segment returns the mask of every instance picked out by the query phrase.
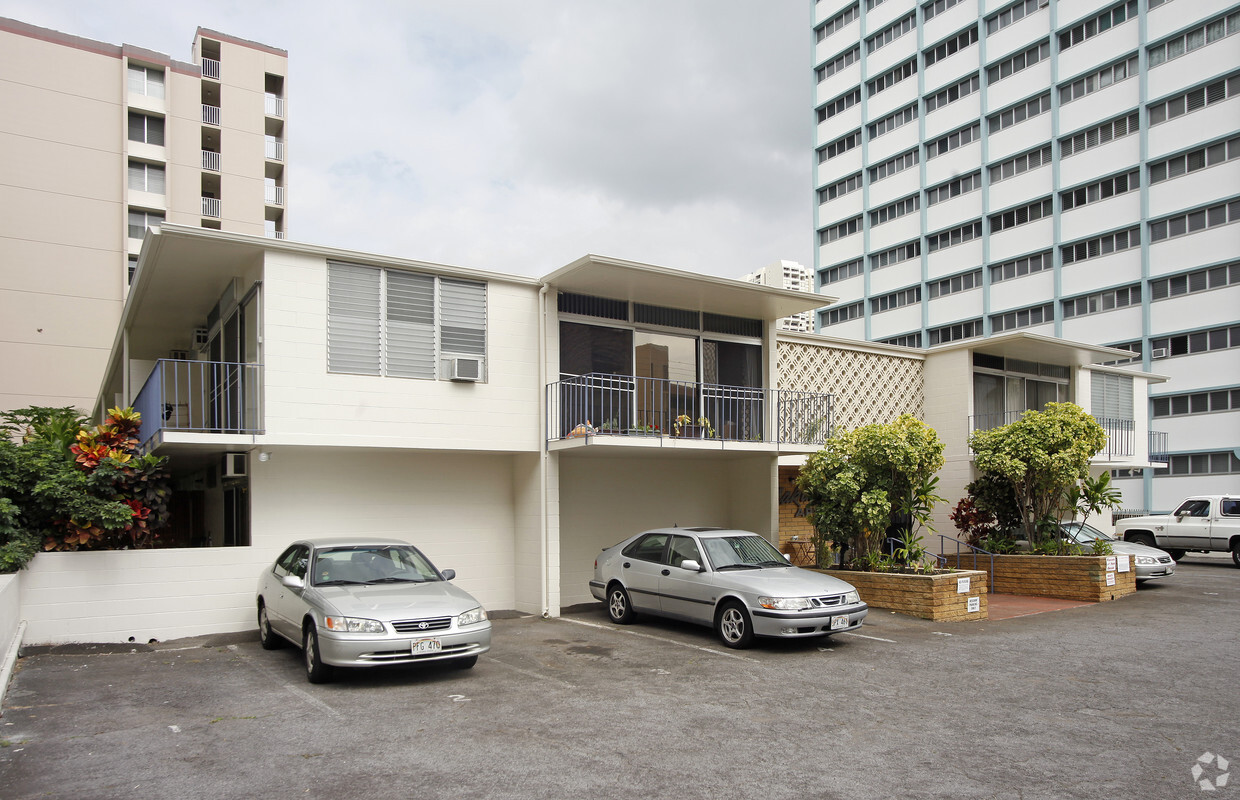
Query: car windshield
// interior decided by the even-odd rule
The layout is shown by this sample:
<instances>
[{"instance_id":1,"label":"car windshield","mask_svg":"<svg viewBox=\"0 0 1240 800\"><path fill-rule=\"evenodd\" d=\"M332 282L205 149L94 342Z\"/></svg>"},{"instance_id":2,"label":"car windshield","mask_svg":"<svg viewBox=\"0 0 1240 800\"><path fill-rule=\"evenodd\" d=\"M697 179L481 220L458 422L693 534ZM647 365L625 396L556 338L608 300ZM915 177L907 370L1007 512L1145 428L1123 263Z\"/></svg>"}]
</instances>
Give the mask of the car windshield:
<instances>
[{"instance_id":1,"label":"car windshield","mask_svg":"<svg viewBox=\"0 0 1240 800\"><path fill-rule=\"evenodd\" d=\"M1096 540L1111 541L1117 541L1112 537L1086 524L1072 522L1061 525L1067 537L1072 539L1078 543L1087 544Z\"/></svg>"},{"instance_id":2,"label":"car windshield","mask_svg":"<svg viewBox=\"0 0 1240 800\"><path fill-rule=\"evenodd\" d=\"M705 537L701 539L701 543L716 570L739 569L754 569L773 566L788 566L788 562L780 554L767 540L757 535L743 535L745 536Z\"/></svg>"},{"instance_id":3,"label":"car windshield","mask_svg":"<svg viewBox=\"0 0 1240 800\"><path fill-rule=\"evenodd\" d=\"M363 545L320 549L316 553L312 570L313 584L317 586L350 585L438 581L442 578L431 563L415 547L398 545Z\"/></svg>"}]
</instances>

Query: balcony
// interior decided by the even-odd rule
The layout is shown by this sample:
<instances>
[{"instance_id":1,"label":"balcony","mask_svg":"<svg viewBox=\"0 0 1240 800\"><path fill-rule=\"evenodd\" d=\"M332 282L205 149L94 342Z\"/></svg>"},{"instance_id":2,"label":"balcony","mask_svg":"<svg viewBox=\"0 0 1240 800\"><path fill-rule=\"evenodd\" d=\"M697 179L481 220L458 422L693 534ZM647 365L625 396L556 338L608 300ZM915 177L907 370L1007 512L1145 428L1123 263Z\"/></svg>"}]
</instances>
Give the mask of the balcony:
<instances>
[{"instance_id":1,"label":"balcony","mask_svg":"<svg viewBox=\"0 0 1240 800\"><path fill-rule=\"evenodd\" d=\"M202 197L202 216L206 217L217 218L221 218L221 202L219 198Z\"/></svg>"},{"instance_id":2,"label":"balcony","mask_svg":"<svg viewBox=\"0 0 1240 800\"><path fill-rule=\"evenodd\" d=\"M1107 437L1107 441L1104 447L1095 458L1105 461L1109 461L1116 457L1130 457L1136 455L1135 447L1137 435L1134 419L1122 418L1096 417L1097 422L1103 427ZM1014 422L1023 417L1026 410L969 416L969 433L988 430Z\"/></svg>"},{"instance_id":3,"label":"balcony","mask_svg":"<svg viewBox=\"0 0 1240 800\"><path fill-rule=\"evenodd\" d=\"M203 77L216 80L220 80L220 64L219 60L206 58L201 58L201 69Z\"/></svg>"},{"instance_id":4,"label":"balcony","mask_svg":"<svg viewBox=\"0 0 1240 800\"><path fill-rule=\"evenodd\" d=\"M278 239L282 240L286 238L286 234L285 231L279 230L266 230L265 233L266 238Z\"/></svg>"},{"instance_id":5,"label":"balcony","mask_svg":"<svg viewBox=\"0 0 1240 800\"><path fill-rule=\"evenodd\" d=\"M268 137L265 142L265 158L269 160L284 161L284 145L283 141L272 137Z\"/></svg>"},{"instance_id":6,"label":"balcony","mask_svg":"<svg viewBox=\"0 0 1240 800\"><path fill-rule=\"evenodd\" d=\"M547 435L549 443L574 439L642 443L661 446L673 440L701 442L723 447L727 443L784 444L806 447L820 447L832 433L832 395L796 391L731 386L598 373L592 373L555 382L547 386Z\"/></svg>"},{"instance_id":7,"label":"balcony","mask_svg":"<svg viewBox=\"0 0 1240 800\"><path fill-rule=\"evenodd\" d=\"M270 205L284 205L284 186L265 186L265 202Z\"/></svg>"},{"instance_id":8,"label":"balcony","mask_svg":"<svg viewBox=\"0 0 1240 800\"><path fill-rule=\"evenodd\" d=\"M217 126L220 126L220 107L211 105L202 104L202 123Z\"/></svg>"},{"instance_id":9,"label":"balcony","mask_svg":"<svg viewBox=\"0 0 1240 800\"><path fill-rule=\"evenodd\" d=\"M284 99L276 95L267 93L264 99L264 112L266 116L284 118L285 114Z\"/></svg>"},{"instance_id":10,"label":"balcony","mask_svg":"<svg viewBox=\"0 0 1240 800\"><path fill-rule=\"evenodd\" d=\"M1168 432L1159 431L1149 431L1149 461L1152 463L1166 465L1170 462L1169 450L1170 452Z\"/></svg>"},{"instance_id":11,"label":"balcony","mask_svg":"<svg viewBox=\"0 0 1240 800\"><path fill-rule=\"evenodd\" d=\"M249 435L263 433L261 378L262 366L257 364L159 359L132 406L141 413L142 446L145 450L157 436L161 438L168 432Z\"/></svg>"},{"instance_id":12,"label":"balcony","mask_svg":"<svg viewBox=\"0 0 1240 800\"><path fill-rule=\"evenodd\" d=\"M202 154L202 169L207 171L220 172L221 170L220 153L203 149Z\"/></svg>"}]
</instances>

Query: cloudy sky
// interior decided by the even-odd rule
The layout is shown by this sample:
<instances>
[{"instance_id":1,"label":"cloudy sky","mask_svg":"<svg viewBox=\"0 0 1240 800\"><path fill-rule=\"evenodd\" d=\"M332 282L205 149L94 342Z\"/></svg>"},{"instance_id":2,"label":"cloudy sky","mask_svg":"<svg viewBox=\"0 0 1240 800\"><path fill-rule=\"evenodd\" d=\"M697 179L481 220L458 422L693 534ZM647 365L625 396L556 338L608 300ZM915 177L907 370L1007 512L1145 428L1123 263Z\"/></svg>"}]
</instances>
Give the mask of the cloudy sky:
<instances>
[{"instance_id":1,"label":"cloudy sky","mask_svg":"<svg viewBox=\"0 0 1240 800\"><path fill-rule=\"evenodd\" d=\"M198 25L285 49L289 54L289 230L295 240L528 275L544 274L589 252L732 277L781 258L812 265L810 3L806 0L429 0L354 2L219 0L208 3L59 0L0 0L0 15L110 43L139 45L187 62Z\"/></svg>"}]
</instances>

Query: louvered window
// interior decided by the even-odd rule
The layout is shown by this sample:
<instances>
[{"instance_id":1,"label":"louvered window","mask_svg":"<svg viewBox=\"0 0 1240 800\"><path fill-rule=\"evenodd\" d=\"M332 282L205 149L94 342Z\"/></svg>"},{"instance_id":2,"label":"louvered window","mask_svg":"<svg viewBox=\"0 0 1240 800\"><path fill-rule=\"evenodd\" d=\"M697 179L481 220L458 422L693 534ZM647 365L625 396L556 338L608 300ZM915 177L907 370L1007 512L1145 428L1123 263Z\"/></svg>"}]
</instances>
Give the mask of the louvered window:
<instances>
[{"instance_id":1,"label":"louvered window","mask_svg":"<svg viewBox=\"0 0 1240 800\"><path fill-rule=\"evenodd\" d=\"M1133 394L1133 381L1131 377L1095 372L1091 376L1091 414L1095 417L1118 419L1132 419L1134 411Z\"/></svg>"},{"instance_id":2,"label":"louvered window","mask_svg":"<svg viewBox=\"0 0 1240 800\"><path fill-rule=\"evenodd\" d=\"M374 375L381 375L381 322L382 270L333 263L329 268L328 303L328 371Z\"/></svg>"},{"instance_id":3,"label":"louvered window","mask_svg":"<svg viewBox=\"0 0 1240 800\"><path fill-rule=\"evenodd\" d=\"M454 354L485 355L486 284L452 279L440 279L442 308L440 325L441 345L444 354Z\"/></svg>"},{"instance_id":4,"label":"louvered window","mask_svg":"<svg viewBox=\"0 0 1240 800\"><path fill-rule=\"evenodd\" d=\"M387 329L386 374L395 377L434 379L435 375L435 343L434 302L435 280L433 276L395 271L387 271L386 320Z\"/></svg>"}]
</instances>

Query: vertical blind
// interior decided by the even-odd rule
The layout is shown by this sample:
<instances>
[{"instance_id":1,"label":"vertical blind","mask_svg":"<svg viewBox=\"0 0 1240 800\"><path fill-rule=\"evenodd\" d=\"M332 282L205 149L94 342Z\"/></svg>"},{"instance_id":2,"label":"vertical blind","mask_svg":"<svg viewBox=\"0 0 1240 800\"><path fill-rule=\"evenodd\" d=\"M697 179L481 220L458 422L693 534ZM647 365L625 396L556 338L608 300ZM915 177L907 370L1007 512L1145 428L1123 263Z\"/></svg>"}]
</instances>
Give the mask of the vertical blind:
<instances>
[{"instance_id":1,"label":"vertical blind","mask_svg":"<svg viewBox=\"0 0 1240 800\"><path fill-rule=\"evenodd\" d=\"M140 142L152 145L163 146L165 142L164 137L164 119L131 111L128 115L128 140L136 142Z\"/></svg>"},{"instance_id":2,"label":"vertical blind","mask_svg":"<svg viewBox=\"0 0 1240 800\"><path fill-rule=\"evenodd\" d=\"M165 194L165 171L163 167L130 160L128 168L128 185L131 190L148 192L158 194Z\"/></svg>"}]
</instances>

